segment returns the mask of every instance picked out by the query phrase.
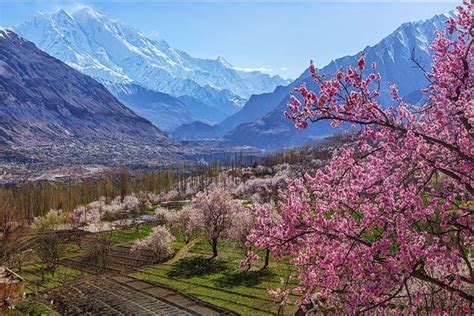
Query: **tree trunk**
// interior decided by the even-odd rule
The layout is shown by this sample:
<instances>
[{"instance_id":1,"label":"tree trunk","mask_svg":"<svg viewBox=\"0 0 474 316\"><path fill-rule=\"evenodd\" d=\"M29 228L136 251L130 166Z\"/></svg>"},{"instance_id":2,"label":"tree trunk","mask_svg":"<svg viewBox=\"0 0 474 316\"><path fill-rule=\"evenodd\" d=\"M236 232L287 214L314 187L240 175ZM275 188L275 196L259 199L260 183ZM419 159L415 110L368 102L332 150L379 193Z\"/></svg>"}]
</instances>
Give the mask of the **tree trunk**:
<instances>
[{"instance_id":1,"label":"tree trunk","mask_svg":"<svg viewBox=\"0 0 474 316\"><path fill-rule=\"evenodd\" d=\"M269 260L270 252L268 248L266 248L265 258L264 263L264 267L263 265L262 270L264 270L268 267L269 263Z\"/></svg>"},{"instance_id":2,"label":"tree trunk","mask_svg":"<svg viewBox=\"0 0 474 316\"><path fill-rule=\"evenodd\" d=\"M211 243L213 254L212 258L214 258L218 256L217 245L217 240L213 240Z\"/></svg>"}]
</instances>

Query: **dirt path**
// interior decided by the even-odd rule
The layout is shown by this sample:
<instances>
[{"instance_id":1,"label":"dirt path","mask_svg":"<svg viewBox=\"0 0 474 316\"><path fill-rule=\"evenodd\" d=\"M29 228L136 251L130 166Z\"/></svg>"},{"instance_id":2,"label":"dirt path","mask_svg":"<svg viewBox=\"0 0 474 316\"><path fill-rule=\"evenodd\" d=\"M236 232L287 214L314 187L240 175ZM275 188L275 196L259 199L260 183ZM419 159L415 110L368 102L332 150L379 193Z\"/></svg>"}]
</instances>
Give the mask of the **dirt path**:
<instances>
[{"instance_id":1,"label":"dirt path","mask_svg":"<svg viewBox=\"0 0 474 316\"><path fill-rule=\"evenodd\" d=\"M178 251L173 258L162 264L167 264L169 265L174 263L186 256L186 255L192 247L196 244L202 240L199 238L198 238L191 241Z\"/></svg>"}]
</instances>

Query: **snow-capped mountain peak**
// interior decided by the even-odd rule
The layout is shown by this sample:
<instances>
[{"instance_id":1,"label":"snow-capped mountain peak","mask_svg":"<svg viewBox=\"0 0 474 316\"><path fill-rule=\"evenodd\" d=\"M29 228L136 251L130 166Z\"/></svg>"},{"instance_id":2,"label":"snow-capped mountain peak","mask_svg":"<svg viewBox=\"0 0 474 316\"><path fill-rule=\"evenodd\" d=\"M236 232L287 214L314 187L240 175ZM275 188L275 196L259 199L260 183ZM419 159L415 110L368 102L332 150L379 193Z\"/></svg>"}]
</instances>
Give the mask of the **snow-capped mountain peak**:
<instances>
[{"instance_id":1,"label":"snow-capped mountain peak","mask_svg":"<svg viewBox=\"0 0 474 316\"><path fill-rule=\"evenodd\" d=\"M416 103L424 99L420 90L430 84L421 68L420 70L412 59L414 57L423 68L429 71L432 58L429 46L435 37L436 31L441 29L452 13L436 15L429 20L404 23L381 41L373 46L368 46L356 54L336 59L326 66L317 71L322 74L333 75L339 69L351 65L355 65L361 54L365 53L367 63L375 62L381 75L381 94L377 101L387 106L394 105L390 93L389 84L397 84L399 93L407 102ZM206 137L217 135L221 136L229 127L237 126L224 136L231 144L240 146L249 145L266 149L275 149L294 146L302 143L331 135L338 131L325 122L319 122L312 124L303 131L295 129L293 123L284 117L283 112L288 110L289 94L293 88L305 83L309 89L318 90L307 69L297 80L288 86L276 89L273 93L252 97L242 110L223 121L211 132L204 130ZM188 136L200 135L200 131L196 130L196 126L192 126L187 130L183 127L177 129L176 137L187 138L193 138ZM248 119L253 116L253 120Z\"/></svg>"},{"instance_id":2,"label":"snow-capped mountain peak","mask_svg":"<svg viewBox=\"0 0 474 316\"><path fill-rule=\"evenodd\" d=\"M183 80L191 84L195 89L209 87L217 92L227 90L237 96L247 99L253 94L271 91L277 86L288 82L280 77L256 72L251 74L238 71L222 56L216 60L195 58L184 52L169 46L166 41L150 39L134 28L89 7L80 10L70 13L60 10L52 14L41 13L13 28L19 34L35 43L39 48L86 74L111 82L122 83L134 83L153 90L168 93L176 96L187 95L189 91L183 91L179 89Z\"/></svg>"},{"instance_id":3,"label":"snow-capped mountain peak","mask_svg":"<svg viewBox=\"0 0 474 316\"><path fill-rule=\"evenodd\" d=\"M231 69L233 68L232 64L231 64L222 56L220 56L215 60L219 63L225 67Z\"/></svg>"},{"instance_id":4,"label":"snow-capped mountain peak","mask_svg":"<svg viewBox=\"0 0 474 316\"><path fill-rule=\"evenodd\" d=\"M75 14L84 15L90 16L96 18L96 19L100 19L106 17L106 15L98 10L87 6L85 7L80 9L74 12Z\"/></svg>"}]
</instances>

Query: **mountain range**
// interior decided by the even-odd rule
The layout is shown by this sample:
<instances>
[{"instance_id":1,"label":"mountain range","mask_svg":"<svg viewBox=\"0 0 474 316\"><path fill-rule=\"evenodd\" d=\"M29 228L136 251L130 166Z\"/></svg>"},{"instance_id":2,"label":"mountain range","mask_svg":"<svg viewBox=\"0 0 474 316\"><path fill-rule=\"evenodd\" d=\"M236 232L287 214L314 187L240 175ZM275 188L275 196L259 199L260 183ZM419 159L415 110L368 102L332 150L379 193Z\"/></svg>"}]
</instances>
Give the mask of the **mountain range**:
<instances>
[{"instance_id":1,"label":"mountain range","mask_svg":"<svg viewBox=\"0 0 474 316\"><path fill-rule=\"evenodd\" d=\"M272 76L256 71L247 72L237 69L222 57L215 59L205 59L195 58L183 51L170 47L165 40L153 40L133 28L91 8L87 7L72 13L60 10L52 14L39 13L23 23L11 28L18 34L36 44L38 48L63 61L72 67L98 80L128 106L140 113L143 108L148 108L146 112L153 123L162 129L169 130L181 123L197 120L212 123L216 123L239 110L251 95L273 91L276 86L290 83L279 76ZM180 101L185 106L178 110L179 115L170 121L160 114ZM215 109L216 114L212 116L207 115L210 109ZM164 98L163 93L176 98ZM153 95L152 91L162 93ZM151 100L155 95L157 99Z\"/></svg>"},{"instance_id":2,"label":"mountain range","mask_svg":"<svg viewBox=\"0 0 474 316\"><path fill-rule=\"evenodd\" d=\"M79 163L104 163L117 165L131 162L135 164L146 163L153 165L162 165L183 158L185 150L180 144L165 134L147 120L139 116L117 100L104 86L92 78L70 67L61 61L40 50L32 43L9 30L0 30L0 152L7 150L15 151L32 161L39 161L46 164Z\"/></svg>"},{"instance_id":3,"label":"mountain range","mask_svg":"<svg viewBox=\"0 0 474 316\"><path fill-rule=\"evenodd\" d=\"M72 15L60 11L52 15L36 15L38 27L31 26L37 37L36 41L50 50L65 48L59 59L40 49L33 43L12 31L2 30L0 36L0 160L10 163L0 165L0 181L6 167L18 173L18 161L25 162L24 172L34 169L30 165L52 166L57 165L70 166L79 164L126 165L138 168L170 164L206 153L222 153L243 149L277 150L315 141L338 132L326 123L311 124L305 131L296 130L291 122L283 117L292 88L304 83L311 89L317 89L307 71L291 83L277 86L271 91L252 95L238 95L238 88L232 91L222 86L218 88L211 86L211 80L206 84L185 77L176 78L175 91L186 91L182 94L163 92L131 77L131 73L126 73L96 56L102 54L116 63L115 54L95 47L88 58L73 53L78 45L69 44L70 39L81 43L89 39L85 32L76 34L77 21L82 21L84 14L101 22L89 31L102 33L99 26L104 19L108 28L121 24L94 11L84 10ZM435 31L443 26L448 15L439 15L429 20L404 24L377 44L366 48L356 54L337 59L317 71L328 76L348 64L354 64L362 53L366 55L367 63L376 62L382 77L382 91L387 91L389 83L398 83L400 94L415 104L423 97L419 90L428 84L423 72L415 66L414 57L422 67L428 68L431 60L428 46L434 37ZM140 34L117 26L116 32L138 46L129 33ZM390 96L385 92L378 99L384 105L390 105ZM183 142L176 141L154 125L162 125L164 130L173 131L172 135ZM62 21L61 28L51 31L50 24L55 20ZM215 62L229 69L234 69L222 57ZM105 64L85 66L95 58ZM61 17L73 24L69 30ZM76 64L67 59L70 55L75 55ZM135 57L136 50L129 47L131 55ZM97 76L102 72L109 75ZM68 52L67 47L75 48Z\"/></svg>"},{"instance_id":4,"label":"mountain range","mask_svg":"<svg viewBox=\"0 0 474 316\"><path fill-rule=\"evenodd\" d=\"M290 93L293 88L304 83L311 89L316 89L307 69L302 75L289 85L277 87L273 92L252 96L240 111L229 117L219 124L213 125L198 123L185 124L177 128L173 133L176 138L183 139L216 138L222 137L225 141L226 146L237 146L246 145L271 150L292 147L326 137L338 132L329 126L328 122L320 122L311 125L305 130L296 130L292 122L286 119L283 114L287 109ZM435 37L435 31L443 27L450 13L435 16L431 19L424 21L405 23L377 44L366 48L356 54L336 59L326 66L317 71L322 74L327 75L333 74L339 69L349 65L355 65L361 54L365 54L367 63L376 62L378 72L382 75L380 103L384 105L389 105L391 101L388 88L389 84L394 83L398 85L400 96L406 96L409 101L415 103L419 101L422 96L419 90L429 85L423 71L415 65L414 59L425 68L429 69L431 58L429 50L429 45Z\"/></svg>"}]
</instances>

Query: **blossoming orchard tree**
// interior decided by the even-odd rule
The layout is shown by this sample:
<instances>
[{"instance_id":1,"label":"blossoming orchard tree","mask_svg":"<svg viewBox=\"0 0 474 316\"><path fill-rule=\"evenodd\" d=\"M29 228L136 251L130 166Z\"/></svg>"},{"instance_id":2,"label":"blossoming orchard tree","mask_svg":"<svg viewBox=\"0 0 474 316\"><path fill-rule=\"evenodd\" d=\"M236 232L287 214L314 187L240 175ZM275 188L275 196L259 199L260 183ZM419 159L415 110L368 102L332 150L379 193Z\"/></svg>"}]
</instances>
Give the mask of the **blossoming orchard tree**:
<instances>
[{"instance_id":1,"label":"blossoming orchard tree","mask_svg":"<svg viewBox=\"0 0 474 316\"><path fill-rule=\"evenodd\" d=\"M170 256L173 252L172 243L175 239L175 238L169 231L166 227L162 226L158 226L153 229L151 234L145 238L136 242L131 249L131 253L136 253L149 252L153 255L155 260L158 260L164 257Z\"/></svg>"},{"instance_id":2,"label":"blossoming orchard tree","mask_svg":"<svg viewBox=\"0 0 474 316\"><path fill-rule=\"evenodd\" d=\"M195 211L190 205L186 205L180 210L176 211L172 213L169 219L169 222L174 229L177 226L179 233L184 237L186 245L191 241L194 232L195 226L192 220L193 219L193 215Z\"/></svg>"},{"instance_id":3,"label":"blossoming orchard tree","mask_svg":"<svg viewBox=\"0 0 474 316\"><path fill-rule=\"evenodd\" d=\"M234 201L230 192L222 187L215 187L206 193L202 192L198 193L191 203L192 209L191 219L192 227L197 228L201 228L205 233L206 237L212 247L213 255L212 259L218 256L218 243L223 237L228 236L230 228L231 229L236 215L242 207L238 202Z\"/></svg>"},{"instance_id":4,"label":"blossoming orchard tree","mask_svg":"<svg viewBox=\"0 0 474 316\"><path fill-rule=\"evenodd\" d=\"M380 76L374 63L367 70L364 56L360 57L356 67L347 66L330 78L321 77L311 63L310 70L320 92L310 91L303 85L295 89L286 116L293 120L297 128L304 128L311 122L330 120L333 126L350 125L357 131L352 144L336 150L327 166L292 182L280 201L281 220L276 226L265 211L260 214L257 227L248 238L258 247L269 248L276 257L289 257L297 268L296 278L299 284L294 290L306 302L315 295L328 306L350 313L358 313L381 308L393 308L409 311L469 313L473 299L474 276L472 267L474 233L473 190L473 131L474 118L473 87L473 27L471 6L466 3L458 9L458 17L448 19L445 29L438 32L431 46L433 59L430 72L425 73L431 84L423 91L426 95L426 101L421 107L408 104L398 95L396 86L390 87L394 105L384 108L378 101Z\"/></svg>"},{"instance_id":5,"label":"blossoming orchard tree","mask_svg":"<svg viewBox=\"0 0 474 316\"><path fill-rule=\"evenodd\" d=\"M232 227L233 228L229 229L228 238L236 244L240 248L245 251L245 257L240 264L240 268L250 270L252 261L258 261L258 256L254 254L250 253L252 245L247 241L247 237L255 226L255 214L249 209L241 206L239 213L234 216L232 223Z\"/></svg>"},{"instance_id":6,"label":"blossoming orchard tree","mask_svg":"<svg viewBox=\"0 0 474 316\"><path fill-rule=\"evenodd\" d=\"M248 236L255 236L255 234L252 235L253 231L264 228L270 230L275 227L281 222L281 218L273 204L269 203L261 204L256 203L252 207L252 216L244 222L240 221L242 223L237 225L237 230L232 234L246 234L246 240L245 245L247 248L247 255L245 259L241 261L240 266L242 270L246 266L249 270L252 263L259 261L259 256L251 250L251 246L257 241ZM262 270L268 269L270 256L270 250L267 246L265 249L264 263ZM265 235L265 232L261 231L258 235ZM263 223L259 222L262 218L265 222ZM260 216L257 221L257 216L260 215Z\"/></svg>"}]
</instances>

